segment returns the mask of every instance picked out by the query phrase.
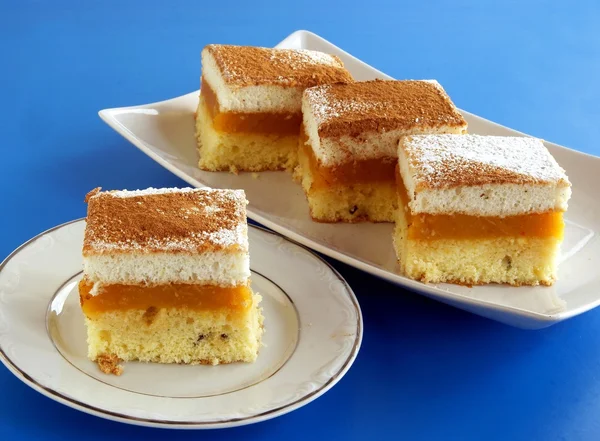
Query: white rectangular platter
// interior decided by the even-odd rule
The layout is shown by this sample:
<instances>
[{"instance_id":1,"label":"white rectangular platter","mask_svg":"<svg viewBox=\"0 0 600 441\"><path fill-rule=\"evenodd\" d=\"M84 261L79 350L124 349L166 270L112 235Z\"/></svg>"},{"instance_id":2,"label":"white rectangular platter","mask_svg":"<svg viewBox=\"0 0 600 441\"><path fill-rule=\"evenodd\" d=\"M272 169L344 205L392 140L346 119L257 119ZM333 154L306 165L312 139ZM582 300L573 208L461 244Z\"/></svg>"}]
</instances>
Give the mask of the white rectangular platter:
<instances>
[{"instance_id":1,"label":"white rectangular platter","mask_svg":"<svg viewBox=\"0 0 600 441\"><path fill-rule=\"evenodd\" d=\"M393 224L325 224L312 222L305 197L300 186L286 172L268 172L255 175L246 172L239 175L205 172L198 169L194 130L194 118L199 92L195 92L162 102L130 107L100 110L100 117L110 126L154 160L193 186L244 189L249 200L248 216L259 223L315 250L364 271L421 294L471 312L517 327L533 329L542 328L587 311L600 304L600 274L597 270L600 256L600 244L597 233L600 229L600 209L594 190L600 187L600 159L547 142L548 148L568 174L573 185L573 194L566 217L567 222L559 280L551 287L512 287L499 285L468 287L443 284L439 285L424 284L399 275L392 243ZM386 79L390 77L369 66L320 37L307 31L296 31L276 46L283 48L304 48L335 54L341 58L356 80ZM463 111L471 133L489 135L525 135Z\"/></svg>"}]
</instances>

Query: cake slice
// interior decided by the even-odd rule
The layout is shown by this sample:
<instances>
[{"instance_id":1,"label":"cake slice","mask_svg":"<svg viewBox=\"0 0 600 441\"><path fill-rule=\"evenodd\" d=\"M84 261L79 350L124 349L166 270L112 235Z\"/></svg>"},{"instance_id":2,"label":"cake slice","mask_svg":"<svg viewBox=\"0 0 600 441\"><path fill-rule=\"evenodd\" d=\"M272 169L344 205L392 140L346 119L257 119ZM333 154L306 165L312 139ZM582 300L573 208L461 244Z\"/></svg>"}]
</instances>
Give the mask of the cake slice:
<instances>
[{"instance_id":1,"label":"cake slice","mask_svg":"<svg viewBox=\"0 0 600 441\"><path fill-rule=\"evenodd\" d=\"M393 222L396 197L394 171L397 160L397 148L400 137L413 134L444 133L466 133L467 124L442 87L436 81L383 81L377 80L341 85L328 85L307 89L303 96L303 124L301 144L299 150L299 165L296 176L301 182L307 197L312 218L317 221L328 222L356 222L360 221Z\"/></svg>"},{"instance_id":2,"label":"cake slice","mask_svg":"<svg viewBox=\"0 0 600 441\"><path fill-rule=\"evenodd\" d=\"M162 363L213 364L237 362L252 362L256 359L261 342L263 318L259 306L260 296L253 293L250 287L250 277L245 194L240 190L188 189L152 189L133 191L93 191L87 195L88 210L83 249L84 272L79 286L80 300L87 328L88 356L107 373L120 373L119 362L135 360Z\"/></svg>"},{"instance_id":3,"label":"cake slice","mask_svg":"<svg viewBox=\"0 0 600 441\"><path fill-rule=\"evenodd\" d=\"M297 145L302 117L301 112L302 93L305 88L322 84L353 81L351 76L338 57L315 51L220 45L207 45L202 52L202 85L196 117L196 133L200 158L199 168L210 171L253 171L293 169L297 162Z\"/></svg>"},{"instance_id":4,"label":"cake slice","mask_svg":"<svg viewBox=\"0 0 600 441\"><path fill-rule=\"evenodd\" d=\"M399 164L397 177L399 205L396 215L395 246L401 270L408 277L426 282L447 282L468 285L488 283L502 283L514 285L550 285L556 280L557 260L564 229L563 214L571 194L570 183L565 173L539 139L524 137L510 137L463 135L431 135L404 137L399 144Z\"/></svg>"}]
</instances>

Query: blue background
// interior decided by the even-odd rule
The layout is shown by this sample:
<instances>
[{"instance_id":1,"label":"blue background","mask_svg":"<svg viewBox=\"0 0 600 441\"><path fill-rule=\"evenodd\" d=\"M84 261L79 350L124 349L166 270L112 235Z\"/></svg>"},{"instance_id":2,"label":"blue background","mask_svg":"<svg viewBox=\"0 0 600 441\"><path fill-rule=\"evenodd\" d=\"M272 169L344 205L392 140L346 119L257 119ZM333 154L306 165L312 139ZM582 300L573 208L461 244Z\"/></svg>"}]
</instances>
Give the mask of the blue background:
<instances>
[{"instance_id":1,"label":"blue background","mask_svg":"<svg viewBox=\"0 0 600 441\"><path fill-rule=\"evenodd\" d=\"M184 185L181 181L157 165L102 123L97 114L98 109L157 101L186 93L199 87L199 52L207 42L272 46L296 29L310 29L395 78L438 78L460 107L507 126L589 153L600 154L600 31L600 1L445 1L259 1L58 1L0 1L0 150L0 259L41 230L85 215L84 194L93 187L138 188ZM82 414L37 394L0 367L0 439L117 439L125 436L179 439L254 437L276 440L396 438L400 439L519 440L600 439L600 309L542 331L519 331L419 297L338 263L334 263L355 290L362 306L365 323L364 344L353 368L334 389L308 406L277 419L247 427L207 432L173 432L129 426Z\"/></svg>"}]
</instances>

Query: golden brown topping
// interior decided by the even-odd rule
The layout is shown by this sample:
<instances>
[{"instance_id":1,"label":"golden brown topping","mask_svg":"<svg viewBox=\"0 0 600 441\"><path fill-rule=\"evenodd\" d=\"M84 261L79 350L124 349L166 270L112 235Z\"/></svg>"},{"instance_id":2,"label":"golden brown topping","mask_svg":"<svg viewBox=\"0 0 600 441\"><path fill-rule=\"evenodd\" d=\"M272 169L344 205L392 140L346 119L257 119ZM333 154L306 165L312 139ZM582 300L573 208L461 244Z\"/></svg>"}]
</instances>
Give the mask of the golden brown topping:
<instances>
[{"instance_id":1,"label":"golden brown topping","mask_svg":"<svg viewBox=\"0 0 600 441\"><path fill-rule=\"evenodd\" d=\"M340 85L326 85L308 89L304 92L318 125L318 132L321 137L338 137L343 135L357 137L364 132L374 131L381 132L400 129L413 130L438 128L446 126L454 127L467 126L466 122L443 89L437 83L426 81L391 81L376 80Z\"/></svg>"},{"instance_id":2,"label":"golden brown topping","mask_svg":"<svg viewBox=\"0 0 600 441\"><path fill-rule=\"evenodd\" d=\"M88 197L88 212L83 251L84 255L117 252L155 252L159 251L196 253L207 250L241 250L247 247L246 228L245 196L243 191L236 190L190 189L152 189L137 191L92 192Z\"/></svg>"},{"instance_id":3,"label":"golden brown topping","mask_svg":"<svg viewBox=\"0 0 600 441\"><path fill-rule=\"evenodd\" d=\"M208 45L205 49L213 56L224 80L227 84L240 87L256 85L275 84L293 87L310 87L322 84L354 81L338 57L315 51L286 49L276 49L242 46L218 45Z\"/></svg>"}]
</instances>

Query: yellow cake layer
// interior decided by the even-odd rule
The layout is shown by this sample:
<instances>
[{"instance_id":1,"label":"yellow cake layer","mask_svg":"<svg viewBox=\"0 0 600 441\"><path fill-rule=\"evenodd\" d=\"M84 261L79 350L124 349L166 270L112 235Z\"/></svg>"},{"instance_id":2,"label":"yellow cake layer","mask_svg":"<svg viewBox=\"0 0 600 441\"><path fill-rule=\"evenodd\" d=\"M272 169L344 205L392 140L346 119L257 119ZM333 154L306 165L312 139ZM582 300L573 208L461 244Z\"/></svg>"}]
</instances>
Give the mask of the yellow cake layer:
<instances>
[{"instance_id":1,"label":"yellow cake layer","mask_svg":"<svg viewBox=\"0 0 600 441\"><path fill-rule=\"evenodd\" d=\"M199 311L225 309L233 313L245 313L252 305L252 291L248 286L224 287L210 285L190 284L167 284L146 286L142 285L129 285L117 284L103 285L95 296L91 294L94 284L83 278L79 285L80 301L84 314L89 318L93 318L102 312L135 309L154 309L183 307Z\"/></svg>"},{"instance_id":2,"label":"yellow cake layer","mask_svg":"<svg viewBox=\"0 0 600 441\"><path fill-rule=\"evenodd\" d=\"M254 295L252 305L244 314L230 314L227 310L205 311L181 307L161 308L151 311L140 309L117 310L100 313L91 318L86 318L88 350L88 357L94 361L110 358L126 361L138 360L146 362L200 364L213 364L255 361L261 344L263 316L258 306L260 296Z\"/></svg>"},{"instance_id":3,"label":"yellow cake layer","mask_svg":"<svg viewBox=\"0 0 600 441\"><path fill-rule=\"evenodd\" d=\"M360 181L352 183L340 181L326 185L314 185L315 181L310 157L305 149L300 146L298 154L299 165L295 172L295 179L301 182L308 201L311 216L313 220L323 222L392 222L394 218L394 212L397 200L396 191L394 180L378 180L370 179L365 182Z\"/></svg>"},{"instance_id":4,"label":"yellow cake layer","mask_svg":"<svg viewBox=\"0 0 600 441\"><path fill-rule=\"evenodd\" d=\"M226 132L215 130L213 123L202 96L201 95L196 115L196 133L199 155L199 167L204 170L211 171L229 171L233 172L244 171L293 170L297 163L298 131L291 134L263 133L248 133Z\"/></svg>"},{"instance_id":5,"label":"yellow cake layer","mask_svg":"<svg viewBox=\"0 0 600 441\"><path fill-rule=\"evenodd\" d=\"M406 210L399 208L396 212L396 225L394 235L394 244L401 272L408 277L425 282L438 283L444 282L471 285L490 283L504 283L514 285L550 285L556 280L556 269L561 240L557 236L536 237L501 235L482 237L455 237L431 239L416 238L408 232Z\"/></svg>"}]
</instances>

